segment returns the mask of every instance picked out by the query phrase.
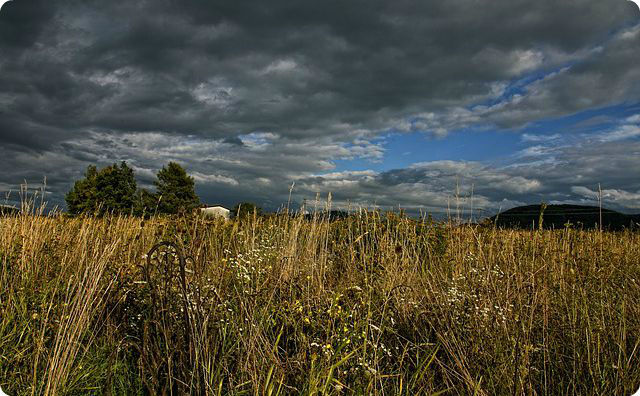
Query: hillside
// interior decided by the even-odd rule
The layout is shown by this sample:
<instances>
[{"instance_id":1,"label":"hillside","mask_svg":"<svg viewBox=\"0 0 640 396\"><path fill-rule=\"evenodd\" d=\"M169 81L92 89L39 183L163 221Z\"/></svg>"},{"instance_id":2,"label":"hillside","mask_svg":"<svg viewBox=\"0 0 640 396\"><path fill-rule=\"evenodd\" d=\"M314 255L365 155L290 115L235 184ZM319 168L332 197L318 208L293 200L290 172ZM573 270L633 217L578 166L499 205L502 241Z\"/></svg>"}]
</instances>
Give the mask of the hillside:
<instances>
[{"instance_id":1,"label":"hillside","mask_svg":"<svg viewBox=\"0 0 640 396\"><path fill-rule=\"evenodd\" d=\"M566 224L571 224L572 226L584 228L598 228L600 220L600 208L595 206L569 205L548 205L545 210L543 216L543 227L547 229L552 229L564 228ZM525 229L538 228L538 224L540 216L541 205L528 205L513 208L490 218L490 221L500 227L507 228L516 228ZM602 220L603 228L609 230L621 230L627 228L637 228L640 221L640 215L627 215L613 210L602 208Z\"/></svg>"}]
</instances>

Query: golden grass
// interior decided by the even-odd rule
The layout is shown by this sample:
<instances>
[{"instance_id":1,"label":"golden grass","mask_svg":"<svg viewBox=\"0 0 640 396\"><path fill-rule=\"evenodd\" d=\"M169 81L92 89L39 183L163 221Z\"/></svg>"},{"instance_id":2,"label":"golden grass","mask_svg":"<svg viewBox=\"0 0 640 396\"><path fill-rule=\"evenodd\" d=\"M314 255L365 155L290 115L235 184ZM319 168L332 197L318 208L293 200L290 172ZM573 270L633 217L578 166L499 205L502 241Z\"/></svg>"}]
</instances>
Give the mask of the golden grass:
<instances>
[{"instance_id":1,"label":"golden grass","mask_svg":"<svg viewBox=\"0 0 640 396\"><path fill-rule=\"evenodd\" d=\"M106 394L384 394L521 395L631 394L640 384L640 234L572 230L544 231L519 231L417 222L400 216L366 213L333 223L278 215L225 223L193 218L158 218L147 220L131 217L75 218L24 215L0 218L0 385L9 395ZM162 241L172 242L146 257L152 247Z\"/></svg>"}]
</instances>

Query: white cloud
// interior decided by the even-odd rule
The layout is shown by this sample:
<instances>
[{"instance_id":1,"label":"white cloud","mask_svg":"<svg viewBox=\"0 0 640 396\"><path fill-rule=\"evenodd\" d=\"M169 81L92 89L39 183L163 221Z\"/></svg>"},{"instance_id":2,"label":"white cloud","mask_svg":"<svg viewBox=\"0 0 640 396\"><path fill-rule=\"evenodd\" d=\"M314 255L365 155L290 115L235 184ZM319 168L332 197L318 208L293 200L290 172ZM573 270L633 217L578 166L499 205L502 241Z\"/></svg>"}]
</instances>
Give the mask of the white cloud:
<instances>
[{"instance_id":1,"label":"white cloud","mask_svg":"<svg viewBox=\"0 0 640 396\"><path fill-rule=\"evenodd\" d=\"M562 136L559 134L545 135L537 135L525 133L521 135L521 141L526 142L547 142L559 140Z\"/></svg>"},{"instance_id":2,"label":"white cloud","mask_svg":"<svg viewBox=\"0 0 640 396\"><path fill-rule=\"evenodd\" d=\"M204 174L200 172L190 172L196 182L203 183L220 183L233 185L237 185L240 183L236 179L222 175L214 174Z\"/></svg>"},{"instance_id":3,"label":"white cloud","mask_svg":"<svg viewBox=\"0 0 640 396\"><path fill-rule=\"evenodd\" d=\"M213 80L213 81L204 82L197 85L192 91L193 96L199 101L207 105L222 109L228 108L235 101L233 87L227 85L220 81Z\"/></svg>"},{"instance_id":4,"label":"white cloud","mask_svg":"<svg viewBox=\"0 0 640 396\"><path fill-rule=\"evenodd\" d=\"M544 55L541 51L529 50L517 50L511 55L515 58L512 64L511 71L513 75L518 75L524 72L533 70L539 67L543 64L544 60Z\"/></svg>"},{"instance_id":5,"label":"white cloud","mask_svg":"<svg viewBox=\"0 0 640 396\"><path fill-rule=\"evenodd\" d=\"M598 139L603 142L609 142L628 139L640 136L640 126L634 125L623 125L612 131L601 134Z\"/></svg>"},{"instance_id":6,"label":"white cloud","mask_svg":"<svg viewBox=\"0 0 640 396\"><path fill-rule=\"evenodd\" d=\"M518 158L537 157L542 157L554 154L558 149L557 147L553 147L542 145L534 145L521 150L515 153L514 157Z\"/></svg>"},{"instance_id":7,"label":"white cloud","mask_svg":"<svg viewBox=\"0 0 640 396\"><path fill-rule=\"evenodd\" d=\"M242 135L237 136L248 149L258 151L262 150L266 150L274 141L278 139L278 135L273 133L267 132L255 132L250 134Z\"/></svg>"},{"instance_id":8,"label":"white cloud","mask_svg":"<svg viewBox=\"0 0 640 396\"><path fill-rule=\"evenodd\" d=\"M626 119L625 121L628 123L640 123L640 114L637 114L627 118Z\"/></svg>"},{"instance_id":9,"label":"white cloud","mask_svg":"<svg viewBox=\"0 0 640 396\"><path fill-rule=\"evenodd\" d=\"M606 206L612 203L629 208L640 209L640 191L636 193L627 191L620 189L602 189L601 194L603 205ZM574 193L594 201L598 199L600 193L583 186L573 186L571 189Z\"/></svg>"},{"instance_id":10,"label":"white cloud","mask_svg":"<svg viewBox=\"0 0 640 396\"><path fill-rule=\"evenodd\" d=\"M289 59L281 59L271 63L264 69L263 74L276 73L287 73L292 71L298 67L297 63L293 60Z\"/></svg>"},{"instance_id":11,"label":"white cloud","mask_svg":"<svg viewBox=\"0 0 640 396\"><path fill-rule=\"evenodd\" d=\"M597 199L599 194L598 192L593 191L586 187L582 186L572 186L571 189L572 192L581 196L586 197L590 199Z\"/></svg>"}]
</instances>

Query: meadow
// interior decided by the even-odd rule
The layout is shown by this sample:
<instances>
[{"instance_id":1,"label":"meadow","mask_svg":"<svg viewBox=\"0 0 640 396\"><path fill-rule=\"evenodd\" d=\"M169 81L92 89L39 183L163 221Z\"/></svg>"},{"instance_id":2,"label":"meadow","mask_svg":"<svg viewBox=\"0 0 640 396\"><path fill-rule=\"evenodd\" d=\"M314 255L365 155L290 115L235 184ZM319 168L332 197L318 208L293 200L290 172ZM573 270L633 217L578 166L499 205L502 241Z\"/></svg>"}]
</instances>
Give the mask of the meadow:
<instances>
[{"instance_id":1,"label":"meadow","mask_svg":"<svg viewBox=\"0 0 640 396\"><path fill-rule=\"evenodd\" d=\"M640 233L585 231L573 229L520 231L413 220L396 214L365 212L335 222L284 215L257 217L227 222L191 217L142 218L121 216L85 217L18 215L0 217L0 387L10 395L135 395L139 394L178 395L321 395L363 394L384 395L631 395L640 384Z\"/></svg>"}]
</instances>

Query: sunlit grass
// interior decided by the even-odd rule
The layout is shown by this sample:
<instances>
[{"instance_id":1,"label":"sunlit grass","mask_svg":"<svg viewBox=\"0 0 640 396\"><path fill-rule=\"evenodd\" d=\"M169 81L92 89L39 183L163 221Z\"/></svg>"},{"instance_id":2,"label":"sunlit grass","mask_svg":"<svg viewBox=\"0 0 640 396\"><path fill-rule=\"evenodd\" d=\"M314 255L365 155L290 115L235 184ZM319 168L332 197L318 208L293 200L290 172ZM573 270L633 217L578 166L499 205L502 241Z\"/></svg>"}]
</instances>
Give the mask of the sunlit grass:
<instances>
[{"instance_id":1,"label":"sunlit grass","mask_svg":"<svg viewBox=\"0 0 640 396\"><path fill-rule=\"evenodd\" d=\"M444 225L364 211L348 219L331 223L281 215L231 222L186 218L143 219L131 217L76 218L23 215L0 218L0 386L10 395L35 394L341 394L548 394L632 394L640 383L640 234L573 230L517 231ZM146 254L161 240L176 244L173 279ZM181 282L178 252L184 252L184 286Z\"/></svg>"}]
</instances>

